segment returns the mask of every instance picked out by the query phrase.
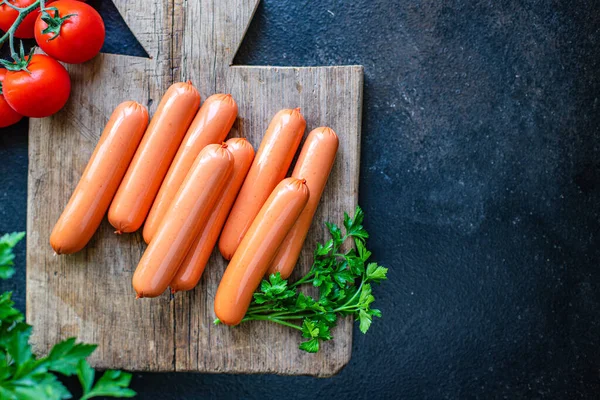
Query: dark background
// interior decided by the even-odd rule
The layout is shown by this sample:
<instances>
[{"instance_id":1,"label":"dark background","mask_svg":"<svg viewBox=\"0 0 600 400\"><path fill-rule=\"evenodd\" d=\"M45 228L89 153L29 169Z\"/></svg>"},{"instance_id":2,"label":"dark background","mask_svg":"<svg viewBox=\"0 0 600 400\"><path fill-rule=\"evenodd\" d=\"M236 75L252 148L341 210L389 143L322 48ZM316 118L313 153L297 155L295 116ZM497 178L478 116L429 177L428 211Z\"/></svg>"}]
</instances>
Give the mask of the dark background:
<instances>
[{"instance_id":1,"label":"dark background","mask_svg":"<svg viewBox=\"0 0 600 400\"><path fill-rule=\"evenodd\" d=\"M368 0L263 0L235 62L239 64L299 66L361 64L365 66L364 111L360 197L376 260L390 268L390 280L374 291L384 315L365 337L356 328L352 362L334 378L182 374L134 374L133 387L145 399L236 398L400 398L404 399L479 398L599 398L600 379L600 5L594 0L514 0L510 1ZM25 121L0 133L0 232L26 229L27 125ZM95 2L107 19L109 34L105 51L144 55L107 2ZM14 290L19 308L24 309L25 245L19 245L17 262L20 267L16 279L0 284L0 290Z\"/></svg>"}]
</instances>

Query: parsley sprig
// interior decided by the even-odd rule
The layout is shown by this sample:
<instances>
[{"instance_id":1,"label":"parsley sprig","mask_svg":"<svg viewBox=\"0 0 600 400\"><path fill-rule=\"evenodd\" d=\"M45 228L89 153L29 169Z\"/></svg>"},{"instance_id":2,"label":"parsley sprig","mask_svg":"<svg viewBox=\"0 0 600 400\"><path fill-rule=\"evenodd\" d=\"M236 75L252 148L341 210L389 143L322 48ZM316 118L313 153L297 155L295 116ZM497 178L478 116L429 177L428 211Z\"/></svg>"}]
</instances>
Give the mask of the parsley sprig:
<instances>
[{"instance_id":1,"label":"parsley sprig","mask_svg":"<svg viewBox=\"0 0 600 400\"><path fill-rule=\"evenodd\" d=\"M133 397L136 393L128 388L131 378L131 374L119 371L107 370L94 386L95 372L85 359L96 349L96 345L77 343L75 338L70 338L55 345L47 356L39 358L33 354L29 343L32 327L24 322L24 315L14 307L10 291L0 295L0 399L37 400L41 399L56 400L69 399L73 396L54 374L69 376L77 375L83 388L82 400L100 396L119 397ZM24 236L24 233L13 233L0 237L0 279L7 279L14 275L13 261L14 257L13 249Z\"/></svg>"},{"instance_id":2,"label":"parsley sprig","mask_svg":"<svg viewBox=\"0 0 600 400\"><path fill-rule=\"evenodd\" d=\"M18 233L6 234L0 238L0 279L9 279L14 275L15 271L13 267L14 263L13 261L15 257L13 252L13 248L24 238L25 234L24 232Z\"/></svg>"},{"instance_id":3,"label":"parsley sprig","mask_svg":"<svg viewBox=\"0 0 600 400\"><path fill-rule=\"evenodd\" d=\"M334 224L327 222L326 225L332 237L325 244L318 243L314 253L314 261L308 273L296 282L291 283L281 278L279 273L270 275L268 279L263 280L242 322L261 320L273 322L298 330L306 340L300 344L299 349L312 353L318 352L321 342L333 339L331 331L336 325L338 318L351 315L358 319L361 332L366 333L371 325L374 317L381 317L381 311L370 307L375 300L372 291L372 283L379 283L387 278L387 269L374 262L367 262L372 256L365 243L369 236L363 226L364 214L360 207L357 207L353 218L344 213L344 231ZM299 290L308 285L318 288L319 296L315 298ZM342 250L350 239L355 244L347 250ZM221 323L217 318L214 323Z\"/></svg>"}]
</instances>

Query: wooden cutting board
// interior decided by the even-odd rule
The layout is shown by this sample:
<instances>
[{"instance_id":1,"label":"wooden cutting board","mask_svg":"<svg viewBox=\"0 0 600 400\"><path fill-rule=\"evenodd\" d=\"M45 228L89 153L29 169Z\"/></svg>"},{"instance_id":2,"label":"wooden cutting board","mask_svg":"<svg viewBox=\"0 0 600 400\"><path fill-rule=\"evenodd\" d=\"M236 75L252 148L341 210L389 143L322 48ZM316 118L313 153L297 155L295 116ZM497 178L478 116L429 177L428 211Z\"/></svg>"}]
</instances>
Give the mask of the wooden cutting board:
<instances>
[{"instance_id":1,"label":"wooden cutting board","mask_svg":"<svg viewBox=\"0 0 600 400\"><path fill-rule=\"evenodd\" d=\"M54 343L71 336L100 345L90 360L97 368L120 368L137 371L178 371L298 374L329 376L340 370L351 358L352 320L343 320L334 331L335 340L325 344L320 354L312 355L297 350L301 335L291 329L266 323L253 323L234 328L213 325L213 300L219 280L227 264L215 251L197 290L172 296L166 293L160 298L136 300L131 284L132 274L145 248L141 234L116 236L106 219L85 250L73 255L55 257L49 243L49 235L78 181L113 109L124 100L136 100L148 105L153 113L162 95L173 82L191 80L204 98L217 92L232 93L239 106L239 117L230 135L248 138L257 148L272 116L280 109L300 107L307 121L307 133L318 126L329 125L339 134L341 147L294 278L309 269L315 244L327 237L322 221L342 222L343 211L352 211L357 203L363 71L361 66L292 68L230 66L259 0L135 0L116 0L115 4L133 32L150 55L151 59L114 55L102 55L82 66L68 66L74 86L69 104L55 117L30 121L29 145L27 293L27 321L35 326L33 339L35 351L44 354ZM281 49L282 53L295 49Z\"/></svg>"}]
</instances>

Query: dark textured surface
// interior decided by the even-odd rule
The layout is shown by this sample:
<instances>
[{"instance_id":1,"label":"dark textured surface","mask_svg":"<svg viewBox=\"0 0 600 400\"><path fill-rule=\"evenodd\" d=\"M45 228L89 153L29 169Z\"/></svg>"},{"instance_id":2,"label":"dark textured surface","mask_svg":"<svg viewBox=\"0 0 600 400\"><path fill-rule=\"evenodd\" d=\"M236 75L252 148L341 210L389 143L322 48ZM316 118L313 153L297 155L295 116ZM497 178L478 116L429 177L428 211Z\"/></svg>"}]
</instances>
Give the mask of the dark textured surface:
<instances>
[{"instance_id":1,"label":"dark textured surface","mask_svg":"<svg viewBox=\"0 0 600 400\"><path fill-rule=\"evenodd\" d=\"M375 257L390 268L390 282L375 291L384 316L366 337L356 331L352 362L336 377L324 380L268 376L228 376L189 374L136 374L133 385L143 399L238 398L452 398L597 398L600 388L600 52L600 6L593 0L434 1L430 0L281 1L267 0L261 5L236 60L236 64L277 65L329 65L357 63L365 65L365 90L360 203L365 209ZM26 123L0 132L0 231L24 229L26 208ZM0 289L13 288L19 307L24 308L24 269ZM120 52L117 39L106 46L109 52ZM24 246L20 246L18 261L24 265ZM128 41L128 52L137 45Z\"/></svg>"}]
</instances>

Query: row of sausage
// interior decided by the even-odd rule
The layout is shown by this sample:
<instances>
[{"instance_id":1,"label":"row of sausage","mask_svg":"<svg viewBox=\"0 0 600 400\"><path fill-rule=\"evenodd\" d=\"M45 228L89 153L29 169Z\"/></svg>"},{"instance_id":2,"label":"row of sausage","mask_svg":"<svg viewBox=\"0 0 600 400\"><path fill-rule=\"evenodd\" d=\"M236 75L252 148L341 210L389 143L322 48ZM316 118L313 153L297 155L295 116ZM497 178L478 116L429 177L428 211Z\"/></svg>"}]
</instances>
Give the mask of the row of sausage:
<instances>
[{"instance_id":1,"label":"row of sausage","mask_svg":"<svg viewBox=\"0 0 600 400\"><path fill-rule=\"evenodd\" d=\"M339 139L331 128L317 128L308 135L290 178L284 179L305 132L306 123L299 109L285 109L276 114L269 125L257 153L245 138L233 138L224 142L237 117L238 107L231 95L217 94L209 97L200 108L200 94L189 82L173 84L163 97L150 123L147 108L133 101L122 103L114 111L75 190L52 232L50 242L56 254L69 254L82 250L93 236L107 212L109 221L118 234L135 232L143 226L143 237L148 245L133 276L133 285L138 297L157 297L170 286L173 292L193 289L199 281L217 241L222 256L230 262L223 276L215 298L215 313L223 323L234 325L241 321L264 274L280 272L283 278L289 277L297 261L335 159Z\"/></svg>"}]
</instances>

